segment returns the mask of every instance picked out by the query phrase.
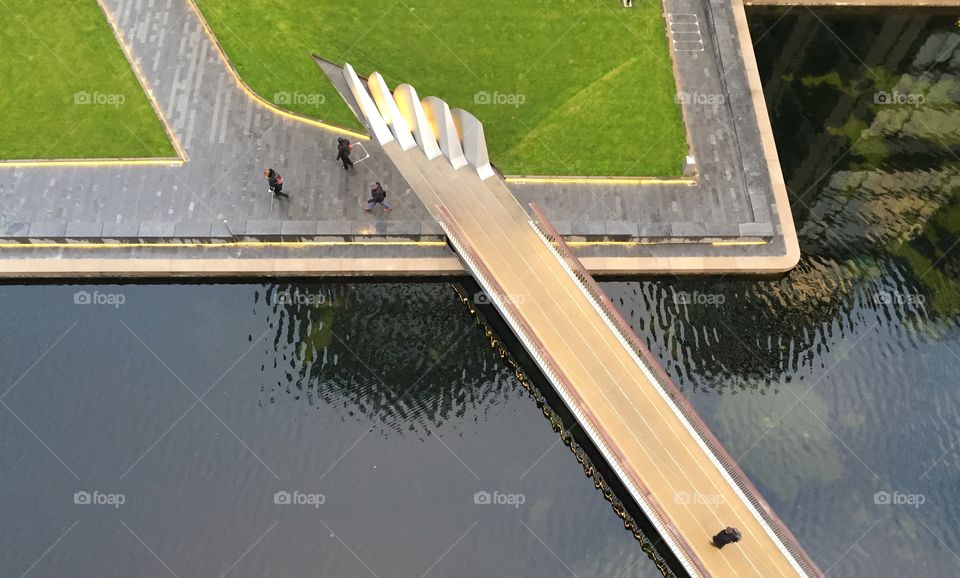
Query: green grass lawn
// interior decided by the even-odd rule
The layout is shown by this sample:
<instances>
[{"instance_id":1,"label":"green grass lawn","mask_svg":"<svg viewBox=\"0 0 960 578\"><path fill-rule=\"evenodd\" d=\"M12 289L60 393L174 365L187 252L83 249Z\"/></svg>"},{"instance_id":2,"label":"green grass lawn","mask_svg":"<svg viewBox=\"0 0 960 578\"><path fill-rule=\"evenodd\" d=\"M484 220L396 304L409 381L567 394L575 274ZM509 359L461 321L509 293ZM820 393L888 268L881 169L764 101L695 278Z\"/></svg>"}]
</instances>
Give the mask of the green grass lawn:
<instances>
[{"instance_id":1,"label":"green grass lawn","mask_svg":"<svg viewBox=\"0 0 960 578\"><path fill-rule=\"evenodd\" d=\"M412 84L421 96L436 95L455 107L468 109L484 123L491 159L507 174L672 176L679 174L686 145L659 1L641 0L631 9L623 9L619 0L374 0L352 1L314 0L196 0L240 74L264 98L301 113L351 127L360 126L309 56L312 52L339 63L350 62L362 76L380 70L391 87L403 82Z\"/></svg>"},{"instance_id":2,"label":"green grass lawn","mask_svg":"<svg viewBox=\"0 0 960 578\"><path fill-rule=\"evenodd\" d=\"M0 124L0 159L112 158L117 157L171 157L177 155L95 0L3 0L0 4Z\"/></svg>"}]
</instances>

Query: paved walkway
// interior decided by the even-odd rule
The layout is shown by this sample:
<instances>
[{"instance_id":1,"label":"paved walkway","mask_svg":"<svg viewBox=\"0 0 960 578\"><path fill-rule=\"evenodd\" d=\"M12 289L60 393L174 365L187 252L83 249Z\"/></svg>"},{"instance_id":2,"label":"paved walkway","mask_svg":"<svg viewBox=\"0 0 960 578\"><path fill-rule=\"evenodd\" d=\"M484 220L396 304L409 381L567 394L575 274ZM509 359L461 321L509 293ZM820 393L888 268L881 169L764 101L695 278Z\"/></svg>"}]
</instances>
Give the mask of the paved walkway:
<instances>
[{"instance_id":1,"label":"paved walkway","mask_svg":"<svg viewBox=\"0 0 960 578\"><path fill-rule=\"evenodd\" d=\"M356 172L345 172L336 161L336 133L277 115L256 102L238 86L186 0L103 0L157 99L160 108L190 159L183 167L142 166L0 168L0 226L15 223L102 223L120 236L136 236L140 223L167 224L184 222L206 224L227 221L234 230L248 220L315 220L374 221L374 217L362 212L362 201L368 198L369 183L378 180L389 185L396 210L376 219L414 221L430 217L388 160L373 146L370 158L356 164ZM292 201L272 201L262 171L267 165L278 169L285 177Z\"/></svg>"},{"instance_id":2,"label":"paved walkway","mask_svg":"<svg viewBox=\"0 0 960 578\"><path fill-rule=\"evenodd\" d=\"M187 0L100 0L113 20L190 160L182 167L0 167L0 237L8 239L233 238L249 236L286 239L315 234L348 239L363 235L414 237L440 234L437 224L381 148L370 140L362 143L371 157L357 164L356 174L343 171L335 160L335 133L277 115L242 90ZM519 203L538 202L563 235L581 238L701 241L696 244L619 245L603 244L577 248L590 270L617 274L639 272L768 272L788 270L798 258L794 229L765 110L740 0L666 0L668 27L688 129L701 171L698 185L600 185L510 184ZM395 211L370 215L361 211L370 181L387 183ZM261 170L268 165L280 169L294 198L290 202L270 199ZM771 243L747 246L712 246L711 238L772 238Z\"/></svg>"}]
</instances>

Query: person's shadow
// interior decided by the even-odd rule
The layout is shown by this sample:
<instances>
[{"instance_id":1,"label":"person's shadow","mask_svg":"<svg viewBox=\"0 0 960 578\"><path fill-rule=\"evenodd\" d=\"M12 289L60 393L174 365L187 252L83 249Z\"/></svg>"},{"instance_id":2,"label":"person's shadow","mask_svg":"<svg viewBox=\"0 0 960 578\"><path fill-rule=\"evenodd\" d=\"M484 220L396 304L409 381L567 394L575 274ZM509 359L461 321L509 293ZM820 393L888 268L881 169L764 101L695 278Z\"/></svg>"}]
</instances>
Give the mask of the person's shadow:
<instances>
[{"instance_id":1,"label":"person's shadow","mask_svg":"<svg viewBox=\"0 0 960 578\"><path fill-rule=\"evenodd\" d=\"M278 197L271 194L270 197L270 210L269 214L274 218L281 220L289 220L290 214L297 214L293 209L292 205L296 202L293 194L287 193L290 194L290 198Z\"/></svg>"},{"instance_id":2,"label":"person's shadow","mask_svg":"<svg viewBox=\"0 0 960 578\"><path fill-rule=\"evenodd\" d=\"M386 213L380 213L376 218L374 222L374 232L378 235L385 235L388 231L388 221L384 217Z\"/></svg>"}]
</instances>

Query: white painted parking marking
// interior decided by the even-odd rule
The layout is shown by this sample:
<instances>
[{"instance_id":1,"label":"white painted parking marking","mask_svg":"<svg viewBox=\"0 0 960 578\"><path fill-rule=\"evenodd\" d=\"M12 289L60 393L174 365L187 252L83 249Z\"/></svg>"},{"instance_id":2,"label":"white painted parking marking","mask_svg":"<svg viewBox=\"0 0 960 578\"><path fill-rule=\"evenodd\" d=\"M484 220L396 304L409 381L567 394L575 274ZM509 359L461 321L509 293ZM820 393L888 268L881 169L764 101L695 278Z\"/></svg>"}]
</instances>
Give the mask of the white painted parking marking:
<instances>
[{"instance_id":1,"label":"white painted parking marking","mask_svg":"<svg viewBox=\"0 0 960 578\"><path fill-rule=\"evenodd\" d=\"M704 46L700 28L698 15L690 13L671 13L667 15L671 40L675 52L704 52Z\"/></svg>"}]
</instances>

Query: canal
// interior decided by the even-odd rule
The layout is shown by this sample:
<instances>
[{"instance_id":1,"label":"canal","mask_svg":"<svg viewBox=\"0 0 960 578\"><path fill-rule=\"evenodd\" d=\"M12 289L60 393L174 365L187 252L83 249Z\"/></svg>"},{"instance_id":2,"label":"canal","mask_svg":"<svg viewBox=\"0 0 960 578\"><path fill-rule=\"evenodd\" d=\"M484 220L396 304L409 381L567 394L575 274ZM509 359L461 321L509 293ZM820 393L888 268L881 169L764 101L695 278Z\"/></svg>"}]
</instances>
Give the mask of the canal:
<instances>
[{"instance_id":1,"label":"canal","mask_svg":"<svg viewBox=\"0 0 960 578\"><path fill-rule=\"evenodd\" d=\"M661 574L589 479L448 283L252 283L195 285L9 285L0 287L0 489L0 567L11 576L540 576L653 577ZM749 16L765 91L804 255L796 270L779 278L654 279L604 282L604 287L757 486L829 576L951 576L960 574L960 506L955 499L960 477L960 287L960 108L960 36L955 13L792 9L751 9Z\"/></svg>"}]
</instances>

